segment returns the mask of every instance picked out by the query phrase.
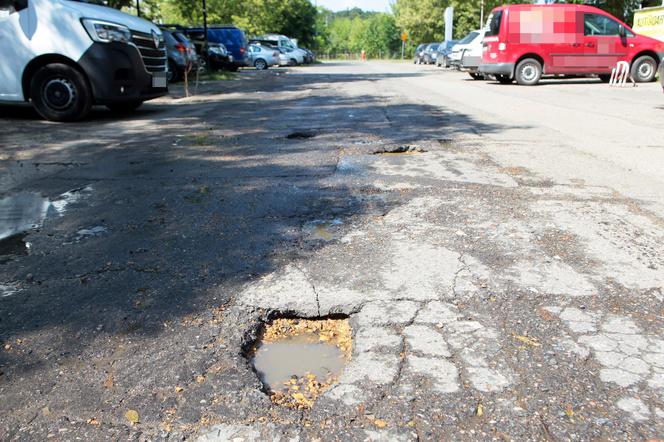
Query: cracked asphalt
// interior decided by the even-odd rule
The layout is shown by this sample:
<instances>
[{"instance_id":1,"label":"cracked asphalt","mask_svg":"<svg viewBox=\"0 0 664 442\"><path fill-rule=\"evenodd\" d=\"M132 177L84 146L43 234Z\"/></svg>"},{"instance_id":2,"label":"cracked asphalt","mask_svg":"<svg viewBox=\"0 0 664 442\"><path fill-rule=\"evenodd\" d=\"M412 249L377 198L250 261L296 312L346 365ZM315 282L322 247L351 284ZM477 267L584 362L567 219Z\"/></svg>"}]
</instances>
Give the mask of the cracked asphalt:
<instances>
[{"instance_id":1,"label":"cracked asphalt","mask_svg":"<svg viewBox=\"0 0 664 442\"><path fill-rule=\"evenodd\" d=\"M96 110L89 121L64 125L40 121L30 109L0 108L0 199L30 193L46 198L53 210L24 237L30 251L0 255L0 440L196 440L200 441L317 440L654 440L664 438L664 141L660 122L664 100L657 83L615 90L595 80L549 81L535 88L473 81L464 74L403 63L326 63L306 68L240 72L236 80L201 84L195 97L183 98L180 88L125 118ZM263 323L276 315L313 318L348 316L353 329L353 355L338 381L307 411L273 406L244 355ZM295 131L316 134L310 138L286 138Z\"/></svg>"}]
</instances>

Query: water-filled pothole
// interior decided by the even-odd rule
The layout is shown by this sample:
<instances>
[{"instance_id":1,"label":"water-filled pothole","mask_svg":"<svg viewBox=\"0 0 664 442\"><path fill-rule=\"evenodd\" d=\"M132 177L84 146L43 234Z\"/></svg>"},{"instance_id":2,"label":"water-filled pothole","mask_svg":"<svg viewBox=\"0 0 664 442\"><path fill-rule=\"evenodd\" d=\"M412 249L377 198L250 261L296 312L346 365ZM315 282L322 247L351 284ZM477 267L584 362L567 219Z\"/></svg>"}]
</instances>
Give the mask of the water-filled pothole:
<instances>
[{"instance_id":1,"label":"water-filled pothole","mask_svg":"<svg viewBox=\"0 0 664 442\"><path fill-rule=\"evenodd\" d=\"M313 319L279 318L266 325L256 343L252 346L249 356L254 369L264 386L264 390L275 404L298 409L311 408L315 400L325 391L335 384L352 354L352 333L348 318Z\"/></svg>"},{"instance_id":2,"label":"water-filled pothole","mask_svg":"<svg viewBox=\"0 0 664 442\"><path fill-rule=\"evenodd\" d=\"M304 225L304 231L309 234L309 240L320 241L333 241L339 236L340 228L344 223L338 219L334 219L330 221L320 220L316 220L309 222Z\"/></svg>"},{"instance_id":3,"label":"water-filled pothole","mask_svg":"<svg viewBox=\"0 0 664 442\"><path fill-rule=\"evenodd\" d=\"M428 151L420 147L411 145L402 145L400 146L395 146L387 147L377 150L372 153L375 155L381 155L408 154L423 153Z\"/></svg>"}]
</instances>

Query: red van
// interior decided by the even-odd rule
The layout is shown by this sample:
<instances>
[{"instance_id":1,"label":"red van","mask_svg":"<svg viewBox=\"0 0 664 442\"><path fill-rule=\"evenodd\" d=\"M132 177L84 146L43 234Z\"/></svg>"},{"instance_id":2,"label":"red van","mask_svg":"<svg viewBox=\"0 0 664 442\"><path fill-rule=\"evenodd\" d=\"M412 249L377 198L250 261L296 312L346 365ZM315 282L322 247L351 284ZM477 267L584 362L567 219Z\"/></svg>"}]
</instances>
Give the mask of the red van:
<instances>
[{"instance_id":1,"label":"red van","mask_svg":"<svg viewBox=\"0 0 664 442\"><path fill-rule=\"evenodd\" d=\"M635 82L648 82L654 80L659 62L664 59L664 42L636 34L629 27L606 12L591 6L571 4L530 5L508 5L495 8L487 20L487 29L483 44L482 64L478 67L481 73L494 75L500 83L510 83L514 80L523 85L536 85L543 74L596 75L608 82L612 70L619 61L627 61L631 67L631 75Z\"/></svg>"}]
</instances>

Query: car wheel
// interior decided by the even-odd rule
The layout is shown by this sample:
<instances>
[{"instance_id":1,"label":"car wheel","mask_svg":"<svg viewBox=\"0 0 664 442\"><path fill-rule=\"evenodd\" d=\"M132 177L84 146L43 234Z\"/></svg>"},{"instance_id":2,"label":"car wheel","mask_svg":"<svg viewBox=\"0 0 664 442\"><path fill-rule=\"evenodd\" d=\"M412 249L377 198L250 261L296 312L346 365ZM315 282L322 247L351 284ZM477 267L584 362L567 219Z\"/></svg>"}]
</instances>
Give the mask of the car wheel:
<instances>
[{"instance_id":1,"label":"car wheel","mask_svg":"<svg viewBox=\"0 0 664 442\"><path fill-rule=\"evenodd\" d=\"M481 80L484 78L483 75L475 72L469 72L469 74L472 78L474 80Z\"/></svg>"},{"instance_id":2,"label":"car wheel","mask_svg":"<svg viewBox=\"0 0 664 442\"><path fill-rule=\"evenodd\" d=\"M173 61L169 60L168 62L168 66L167 79L169 83L175 82L179 80L179 72L177 68L177 67Z\"/></svg>"},{"instance_id":3,"label":"car wheel","mask_svg":"<svg viewBox=\"0 0 664 442\"><path fill-rule=\"evenodd\" d=\"M132 112L140 107L144 102L140 100L135 101L119 102L117 103L107 104L106 107L113 112L118 113L128 113Z\"/></svg>"},{"instance_id":4,"label":"car wheel","mask_svg":"<svg viewBox=\"0 0 664 442\"><path fill-rule=\"evenodd\" d=\"M297 64L297 60L293 58L292 57L289 61L289 66L296 66Z\"/></svg>"},{"instance_id":5,"label":"car wheel","mask_svg":"<svg viewBox=\"0 0 664 442\"><path fill-rule=\"evenodd\" d=\"M518 84L523 85L534 85L538 83L541 77L542 73L542 66L539 61L531 58L527 58L518 63L515 72L515 78Z\"/></svg>"},{"instance_id":6,"label":"car wheel","mask_svg":"<svg viewBox=\"0 0 664 442\"><path fill-rule=\"evenodd\" d=\"M645 55L638 58L632 63L630 74L633 80L640 83L650 82L654 80L656 74L657 68L657 64L653 57Z\"/></svg>"},{"instance_id":7,"label":"car wheel","mask_svg":"<svg viewBox=\"0 0 664 442\"><path fill-rule=\"evenodd\" d=\"M92 95L87 80L83 74L76 69L66 64L55 63L47 65L39 69L32 78L30 85L30 96L37 111L44 118L55 121L75 121L84 118L90 111L92 104Z\"/></svg>"},{"instance_id":8,"label":"car wheel","mask_svg":"<svg viewBox=\"0 0 664 442\"><path fill-rule=\"evenodd\" d=\"M495 75L497 81L502 84L511 84L513 80L511 79L509 75L502 75L498 74L500 75Z\"/></svg>"},{"instance_id":9,"label":"car wheel","mask_svg":"<svg viewBox=\"0 0 664 442\"><path fill-rule=\"evenodd\" d=\"M265 60L258 58L260 59L255 60L254 65L254 67L258 70L266 70L268 67L267 63Z\"/></svg>"}]
</instances>

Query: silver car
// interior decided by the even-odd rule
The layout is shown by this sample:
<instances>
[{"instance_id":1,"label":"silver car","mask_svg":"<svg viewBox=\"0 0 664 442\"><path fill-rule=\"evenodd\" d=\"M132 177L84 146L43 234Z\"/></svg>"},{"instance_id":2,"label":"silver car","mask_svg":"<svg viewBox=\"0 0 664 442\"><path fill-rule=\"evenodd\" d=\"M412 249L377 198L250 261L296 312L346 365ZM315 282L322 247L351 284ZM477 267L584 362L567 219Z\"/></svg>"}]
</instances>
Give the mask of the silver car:
<instances>
[{"instance_id":1,"label":"silver car","mask_svg":"<svg viewBox=\"0 0 664 442\"><path fill-rule=\"evenodd\" d=\"M264 70L270 67L280 65L280 52L275 48L259 44L250 44L248 50L250 64L259 70Z\"/></svg>"}]
</instances>

